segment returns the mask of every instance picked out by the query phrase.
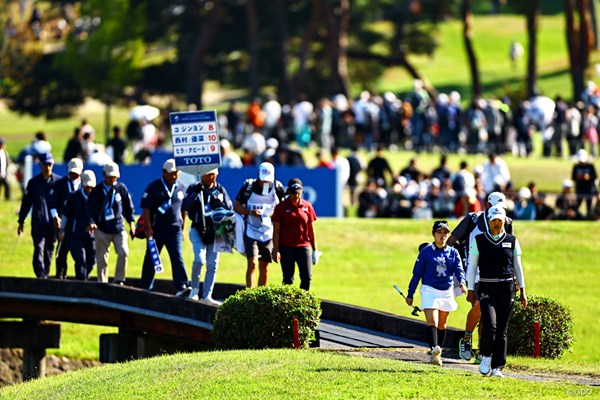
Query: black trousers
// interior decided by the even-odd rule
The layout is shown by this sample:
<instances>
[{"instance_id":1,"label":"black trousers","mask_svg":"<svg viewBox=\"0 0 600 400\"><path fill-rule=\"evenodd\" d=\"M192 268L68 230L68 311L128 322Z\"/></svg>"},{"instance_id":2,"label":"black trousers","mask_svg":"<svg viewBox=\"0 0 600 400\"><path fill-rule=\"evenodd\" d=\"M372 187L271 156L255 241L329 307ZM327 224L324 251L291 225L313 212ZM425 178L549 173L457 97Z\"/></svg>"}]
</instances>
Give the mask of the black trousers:
<instances>
[{"instance_id":1,"label":"black trousers","mask_svg":"<svg viewBox=\"0 0 600 400\"><path fill-rule=\"evenodd\" d=\"M95 242L93 238L88 236L89 237L72 237L68 242L71 253L75 261L75 272L77 280L88 280L90 273L93 269L95 264ZM63 243L64 246L67 243Z\"/></svg>"},{"instance_id":2,"label":"black trousers","mask_svg":"<svg viewBox=\"0 0 600 400\"><path fill-rule=\"evenodd\" d=\"M491 368L502 368L506 363L508 323L514 302L515 298L515 286L513 281L508 282L490 283L480 282L479 289L479 298L481 310L481 322L482 324L480 346L480 354L483 356L492 356Z\"/></svg>"},{"instance_id":3,"label":"black trousers","mask_svg":"<svg viewBox=\"0 0 600 400\"><path fill-rule=\"evenodd\" d=\"M68 254L70 250L70 238L66 234L62 241L57 245L56 258L56 278L65 279L67 275L67 262Z\"/></svg>"},{"instance_id":4,"label":"black trousers","mask_svg":"<svg viewBox=\"0 0 600 400\"><path fill-rule=\"evenodd\" d=\"M53 229L43 233L32 233L33 244L34 246L34 251L32 263L35 275L39 278L48 278L50 271L50 267L54 251L56 239L56 233Z\"/></svg>"},{"instance_id":5,"label":"black trousers","mask_svg":"<svg viewBox=\"0 0 600 400\"><path fill-rule=\"evenodd\" d=\"M296 247L280 246L281 263L284 285L293 284L294 280L295 266L297 263L300 277L300 288L307 290L309 290L312 276L312 253L310 247Z\"/></svg>"},{"instance_id":6,"label":"black trousers","mask_svg":"<svg viewBox=\"0 0 600 400\"><path fill-rule=\"evenodd\" d=\"M4 189L4 196L5 200L10 200L10 185L7 179L5 178L0 177L0 187L3 187Z\"/></svg>"}]
</instances>

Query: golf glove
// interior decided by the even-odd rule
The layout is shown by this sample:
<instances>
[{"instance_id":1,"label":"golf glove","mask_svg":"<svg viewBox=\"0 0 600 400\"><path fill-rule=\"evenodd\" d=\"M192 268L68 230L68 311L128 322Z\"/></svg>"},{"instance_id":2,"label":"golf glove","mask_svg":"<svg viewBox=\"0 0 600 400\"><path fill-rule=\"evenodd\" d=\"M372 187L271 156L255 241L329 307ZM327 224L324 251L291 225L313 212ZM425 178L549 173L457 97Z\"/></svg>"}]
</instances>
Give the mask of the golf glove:
<instances>
[{"instance_id":1,"label":"golf glove","mask_svg":"<svg viewBox=\"0 0 600 400\"><path fill-rule=\"evenodd\" d=\"M317 264L323 252L316 250L312 252L312 264L315 265Z\"/></svg>"}]
</instances>

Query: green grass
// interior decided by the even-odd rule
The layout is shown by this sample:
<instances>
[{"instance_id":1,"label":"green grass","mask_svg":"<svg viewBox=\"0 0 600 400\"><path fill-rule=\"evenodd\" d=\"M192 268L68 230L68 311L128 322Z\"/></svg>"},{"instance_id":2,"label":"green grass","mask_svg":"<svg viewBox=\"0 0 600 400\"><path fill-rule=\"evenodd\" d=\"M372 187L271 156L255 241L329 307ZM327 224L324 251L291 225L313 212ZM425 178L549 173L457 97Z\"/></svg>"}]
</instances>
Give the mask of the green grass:
<instances>
[{"instance_id":1,"label":"green grass","mask_svg":"<svg viewBox=\"0 0 600 400\"><path fill-rule=\"evenodd\" d=\"M502 381L484 380L473 374L423 365L318 352L263 351L257 352L220 352L164 357L157 361L146 360L63 375L1 390L0 398L14 399L59 398L266 398L477 398L494 396L500 398L566 398L568 390L580 387L573 384L537 383L507 379ZM539 360L509 356L509 368L530 372L565 372L586 375L597 373L600 360L600 330L597 320L600 310L600 293L594 285L600 252L594 234L598 229L597 223L517 222L516 229L524 250L524 262L529 294L550 296L571 308L575 324L575 344L573 351L559 360ZM359 305L410 317L409 310L391 287L394 282L404 289L408 283L418 244L431 238L429 234L430 222L403 220L360 220L353 218L342 220L321 218L317 223L320 247L324 256L314 270L313 292L321 298ZM508 45L515 38L526 46L525 21L521 16L476 16L473 37L485 93L498 95L521 90L525 79L526 59L522 59L517 70L512 70L508 62ZM0 106L0 136L7 139L8 149L13 157L30 142L36 131L43 130L48 134L56 158L60 159L75 126L85 117L97 129L97 142L104 142L105 121L103 106L84 107L71 119L50 120L17 115ZM440 47L433 58L410 57L418 70L440 91L460 90L465 102L470 98L470 82L459 22L440 24ZM538 85L549 97L561 92L568 99L571 93L562 16L541 17L538 43ZM15 248L18 201L0 202L0 275L32 277L31 257L32 246L28 228ZM562 180L570 175L572 162L565 160L541 159L539 135L535 137L536 153L529 159L506 157L517 189L534 179L542 192L557 193ZM114 332L115 328L63 323L61 348L53 353L71 357L98 358L99 333ZM246 260L237 254L222 256L217 281L243 284ZM391 68L377 84L376 89L403 92L411 87L411 79L400 68ZM129 277L140 277L144 241L130 242ZM412 152L387 153L395 173L407 164ZM484 157L450 155L450 167L455 171L463 158L472 167L484 161ZM458 311L450 315L450 325L462 329L468 306L461 300ZM128 122L127 108L112 108L110 125L124 125ZM420 169L429 173L438 163L439 155L421 154ZM279 265L270 266L270 282L278 283L282 280ZM191 245L186 241L184 248L186 266L191 266ZM305 151L308 165L314 164L314 151ZM593 53L590 66L600 60L598 53ZM220 90L217 84L210 82L212 93ZM170 277L168 260L165 256L167 270L163 277ZM114 272L114 254L110 263L111 276ZM213 96L216 102L223 102L224 96ZM207 101L207 108L222 106Z\"/></svg>"},{"instance_id":2,"label":"green grass","mask_svg":"<svg viewBox=\"0 0 600 400\"><path fill-rule=\"evenodd\" d=\"M474 373L394 360L352 356L322 351L267 350L263 351L242 351L214 352L169 356L79 371L5 388L0 391L0 398L13 400L58 398L63 399L134 399L157 398L180 399L199 398L222 399L242 398L247 399L337 399L341 398L364 399L382 399L415 398L426 399L449 398L487 398L492 397L506 399L539 398L557 399L566 397L568 391L583 387L572 383L562 382L536 382L514 379L485 379Z\"/></svg>"},{"instance_id":3,"label":"green grass","mask_svg":"<svg viewBox=\"0 0 600 400\"><path fill-rule=\"evenodd\" d=\"M509 15L476 15L473 22L472 40L477 59L485 95L494 95L499 97L509 92L524 92L527 67L527 38L525 18L521 16ZM432 58L421 56L408 57L419 73L440 91L445 92L458 89L465 101L471 98L471 80L462 35L462 24L458 21L450 21L439 25L439 31L436 37L439 47ZM537 85L541 92L551 97L560 94L565 98L571 98L572 94L567 47L564 30L565 20L563 15L545 15L540 18L537 43ZM411 89L412 79L402 68L389 68L379 82L376 88L381 91L389 90L403 92ZM519 60L517 68L513 69L509 61L509 47L512 40L517 40L524 46L526 54ZM598 62L600 55L596 52L591 55L590 66Z\"/></svg>"},{"instance_id":4,"label":"green grass","mask_svg":"<svg viewBox=\"0 0 600 400\"><path fill-rule=\"evenodd\" d=\"M410 279L418 245L424 241L431 240L430 229L431 222L399 219L366 220L354 218L340 219L322 218L316 223L319 245L324 254L319 264L314 268L312 290L320 298L358 305L410 317L410 310L392 288L394 283L405 289ZM516 232L524 250L523 260L529 294L550 296L571 309L574 320L576 342L572 352L565 355L562 360L600 362L600 327L596 321L600 311L600 293L595 286L595 267L600 257L600 250L593 232L598 229L596 222L528 222L516 221ZM16 213L18 202L0 203L0 226L4 227L0 242L0 254L4 255L0 263L0 275L33 277L31 263L32 245L28 227L13 255L12 250L16 242ZM62 347L56 353L71 356L97 357L98 338L93 333L93 329L104 331L108 328L85 328L90 331L78 331L77 326L73 326L65 333ZM217 281L244 284L246 263L243 257L236 253L222 255ZM140 277L145 244L142 240L130 242L128 277ZM451 326L462 328L469 307L462 297L459 302L459 310L451 315L449 321ZM280 283L282 278L280 266L272 263L269 270L269 283ZM193 256L190 243L186 240L184 244L184 260L189 270ZM170 264L165 254L166 272L159 278L170 279ZM112 254L109 266L110 276L114 274L115 258ZM455 227L458 221L451 221L451 226ZM69 275L73 275L71 260Z\"/></svg>"}]
</instances>

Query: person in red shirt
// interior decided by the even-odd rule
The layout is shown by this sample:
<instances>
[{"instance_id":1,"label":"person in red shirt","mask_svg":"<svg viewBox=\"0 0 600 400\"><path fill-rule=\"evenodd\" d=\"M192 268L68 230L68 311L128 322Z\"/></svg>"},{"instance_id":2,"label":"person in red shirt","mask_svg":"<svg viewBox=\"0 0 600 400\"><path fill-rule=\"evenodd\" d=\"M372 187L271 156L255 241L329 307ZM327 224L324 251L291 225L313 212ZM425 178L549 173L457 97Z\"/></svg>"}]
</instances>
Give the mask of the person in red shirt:
<instances>
[{"instance_id":1,"label":"person in red shirt","mask_svg":"<svg viewBox=\"0 0 600 400\"><path fill-rule=\"evenodd\" d=\"M460 218L472 212L484 211L484 208L477 196L476 189L468 188L463 196L458 199L455 205L454 212L455 218Z\"/></svg>"},{"instance_id":2,"label":"person in red shirt","mask_svg":"<svg viewBox=\"0 0 600 400\"><path fill-rule=\"evenodd\" d=\"M300 280L300 288L309 290L312 276L312 268L318 261L321 254L318 250L314 223L316 215L312 205L309 201L302 199L303 187L301 180L293 177L288 183L287 192L290 196L276 206L272 218L274 224L273 247L273 258L275 262L281 262L283 277L283 284L293 284L296 263L298 265Z\"/></svg>"}]
</instances>

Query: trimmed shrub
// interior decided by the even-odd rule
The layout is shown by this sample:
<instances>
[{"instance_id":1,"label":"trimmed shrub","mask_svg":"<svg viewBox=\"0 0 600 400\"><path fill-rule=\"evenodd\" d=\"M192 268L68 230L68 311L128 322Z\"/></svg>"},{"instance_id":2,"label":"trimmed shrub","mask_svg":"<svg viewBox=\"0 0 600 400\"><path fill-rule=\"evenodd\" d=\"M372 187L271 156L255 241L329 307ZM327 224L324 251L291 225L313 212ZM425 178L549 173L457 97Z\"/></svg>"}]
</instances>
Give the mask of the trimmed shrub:
<instances>
[{"instance_id":1,"label":"trimmed shrub","mask_svg":"<svg viewBox=\"0 0 600 400\"><path fill-rule=\"evenodd\" d=\"M564 352L570 350L574 342L573 331L573 323L570 310L551 298L540 296L532 296L528 301L528 307L524 310L520 302L516 301L509 321L508 340L508 354L533 357L535 348L534 335L534 322L540 321L540 356L548 358L560 358Z\"/></svg>"},{"instance_id":2,"label":"trimmed shrub","mask_svg":"<svg viewBox=\"0 0 600 400\"><path fill-rule=\"evenodd\" d=\"M293 321L295 317L299 322L299 341L300 347L308 347L310 341L314 336L314 330L318 326L321 314L320 300L311 293L293 286L264 286L256 288L242 290L231 296L220 306L215 317L212 335L217 349L253 349L276 348L293 348Z\"/></svg>"}]
</instances>

